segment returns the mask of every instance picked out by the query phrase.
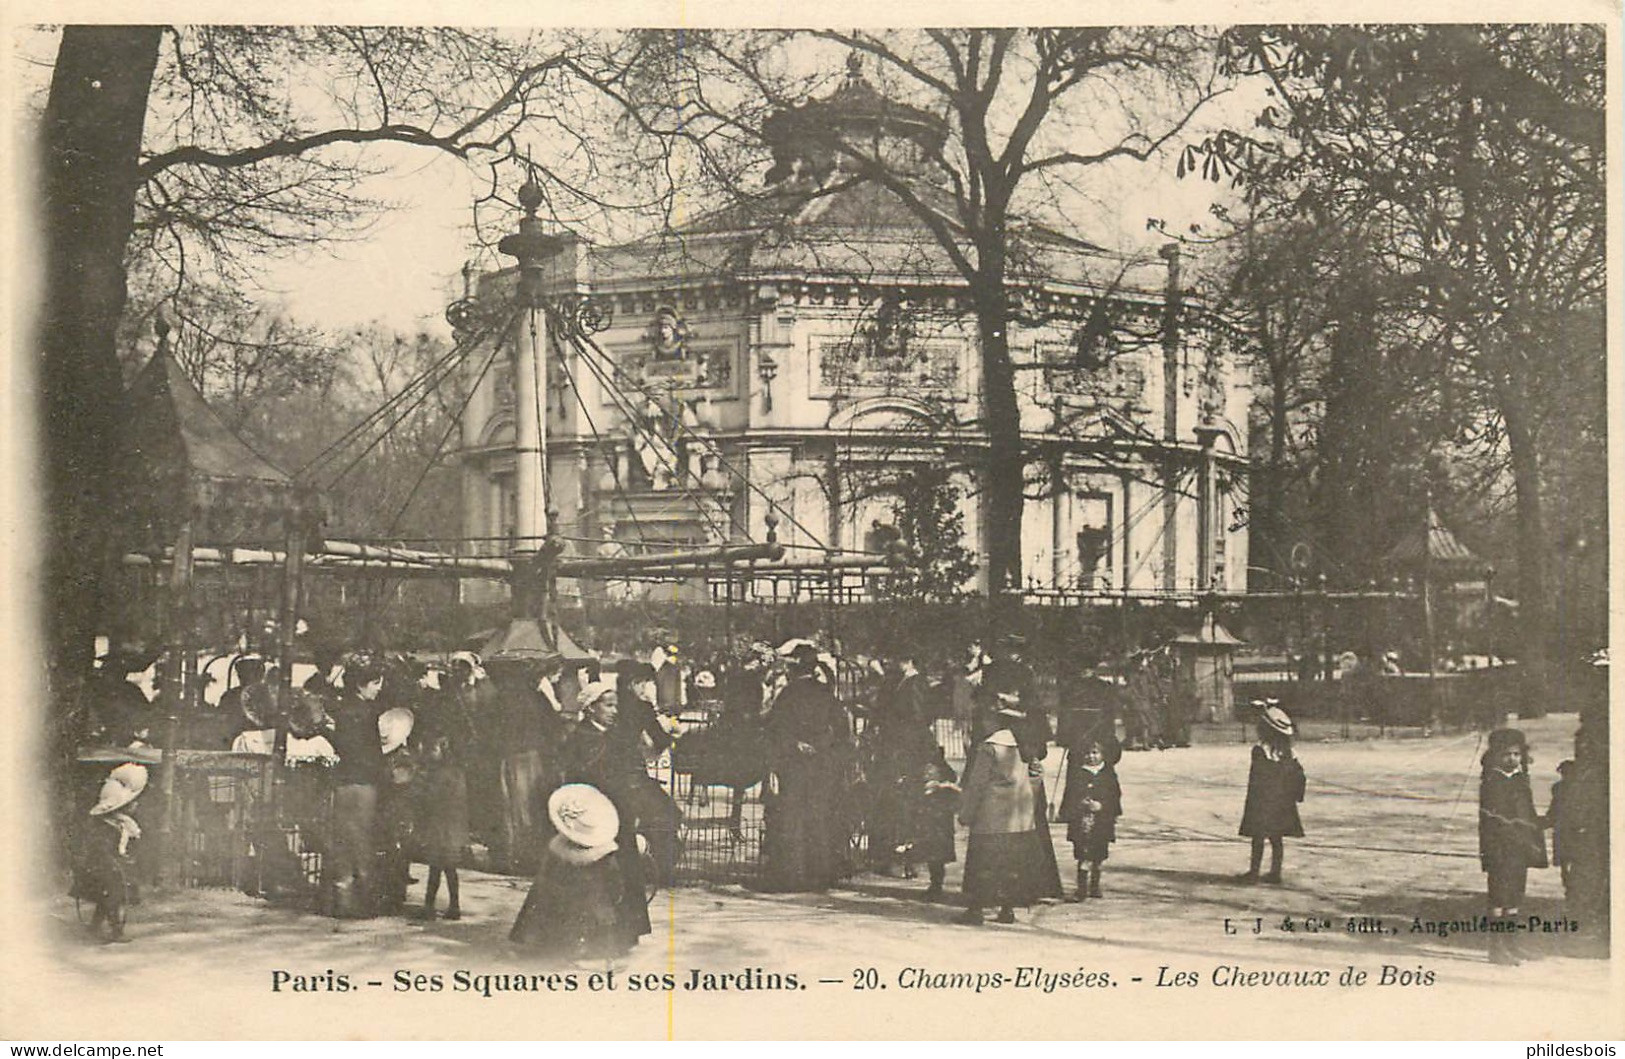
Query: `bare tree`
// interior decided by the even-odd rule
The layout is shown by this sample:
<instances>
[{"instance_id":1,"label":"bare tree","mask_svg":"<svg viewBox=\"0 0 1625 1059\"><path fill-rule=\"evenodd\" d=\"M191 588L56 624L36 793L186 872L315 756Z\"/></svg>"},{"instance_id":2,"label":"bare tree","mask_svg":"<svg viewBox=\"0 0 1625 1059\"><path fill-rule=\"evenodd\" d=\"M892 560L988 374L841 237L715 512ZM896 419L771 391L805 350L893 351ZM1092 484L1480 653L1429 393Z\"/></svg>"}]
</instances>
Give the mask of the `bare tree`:
<instances>
[{"instance_id":1,"label":"bare tree","mask_svg":"<svg viewBox=\"0 0 1625 1059\"><path fill-rule=\"evenodd\" d=\"M365 178L391 165L381 145L410 146L479 165L519 156L542 173L551 208L575 221L612 217L619 208L660 208L658 144L625 137L591 151L586 137L617 84L639 60L640 43L624 34L516 34L428 28L69 26L62 31L42 126L46 279L39 334L47 447L49 640L52 671L70 675L86 662L113 529L105 517L118 475L120 386L117 332L125 306L127 268L136 257L167 280L184 306L188 281L213 275L238 285L251 276L256 255L358 233L380 205L366 194ZM624 177L625 198L602 194L611 177Z\"/></svg>"},{"instance_id":2,"label":"bare tree","mask_svg":"<svg viewBox=\"0 0 1625 1059\"><path fill-rule=\"evenodd\" d=\"M1021 438L1016 363L1009 334L1021 310L1012 297L1012 283L1035 272L1065 237L1078 249L1091 244L1065 233L1083 181L1091 171L1117 160L1153 160L1186 129L1216 91L1211 38L1189 28L1087 28L1083 29L959 29L879 32L808 31L740 34L684 34L665 78L683 89L640 110L645 127L686 139L698 178L760 204L787 193L816 198L864 183L881 189L924 230L925 270L965 284L978 340L984 429L990 449L985 469L988 577L994 593L1022 584L1020 540L1029 454ZM885 98L835 95L824 107L804 100L829 77L806 63L821 47L824 55L848 54L875 70ZM766 165L771 154L768 196L744 187ZM860 122L839 120L858 107L871 108Z\"/></svg>"},{"instance_id":3,"label":"bare tree","mask_svg":"<svg viewBox=\"0 0 1625 1059\"><path fill-rule=\"evenodd\" d=\"M1604 286L1603 125L1606 62L1601 28L1584 25L1256 27L1231 32L1224 43L1229 68L1267 78L1279 104L1271 114L1277 134L1267 140L1227 133L1192 149L1214 166L1250 181L1255 197L1342 225L1356 218L1380 238L1375 251L1414 286L1416 312L1426 317L1435 367L1430 389L1455 418L1460 442L1474 442L1481 455L1503 453L1516 500L1518 592L1531 633L1525 655L1535 669L1554 643L1553 599L1547 569L1552 542L1546 519L1542 464L1577 417L1601 425L1601 397L1570 404L1551 401L1547 393L1563 373L1551 369L1573 353L1559 343L1587 329L1573 324L1600 311ZM1582 354L1587 361L1602 358L1600 343Z\"/></svg>"}]
</instances>

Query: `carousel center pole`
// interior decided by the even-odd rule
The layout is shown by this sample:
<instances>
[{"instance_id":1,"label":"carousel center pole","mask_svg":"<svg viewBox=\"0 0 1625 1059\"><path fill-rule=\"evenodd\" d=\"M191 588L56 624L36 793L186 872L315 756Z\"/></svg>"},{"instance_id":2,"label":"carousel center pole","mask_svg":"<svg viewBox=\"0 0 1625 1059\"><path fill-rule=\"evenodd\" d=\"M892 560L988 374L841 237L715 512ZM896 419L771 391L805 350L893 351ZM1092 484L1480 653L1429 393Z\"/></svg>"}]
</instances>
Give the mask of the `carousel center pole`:
<instances>
[{"instance_id":1,"label":"carousel center pole","mask_svg":"<svg viewBox=\"0 0 1625 1059\"><path fill-rule=\"evenodd\" d=\"M546 473L546 433L540 387L546 376L545 352L549 339L544 297L546 263L564 247L567 237L546 233L536 214L545 197L531 175L516 193L525 213L516 231L500 240L498 251L516 259L518 270L518 304L525 307L511 336L515 352L515 480L516 502L513 599L515 618L541 616L548 590L538 582L547 564L532 561L549 532Z\"/></svg>"}]
</instances>

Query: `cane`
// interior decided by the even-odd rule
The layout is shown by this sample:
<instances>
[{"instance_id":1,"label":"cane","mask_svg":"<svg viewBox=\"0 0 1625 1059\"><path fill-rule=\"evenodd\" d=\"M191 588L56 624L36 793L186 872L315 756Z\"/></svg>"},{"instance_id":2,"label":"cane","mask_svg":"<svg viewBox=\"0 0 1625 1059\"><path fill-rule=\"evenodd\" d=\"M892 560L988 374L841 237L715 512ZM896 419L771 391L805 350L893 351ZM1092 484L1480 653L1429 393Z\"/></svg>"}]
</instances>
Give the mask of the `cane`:
<instances>
[{"instance_id":1,"label":"cane","mask_svg":"<svg viewBox=\"0 0 1625 1059\"><path fill-rule=\"evenodd\" d=\"M1066 765L1069 753L1069 747L1063 747L1063 752L1059 762L1054 782L1049 785L1050 795L1047 809L1050 822L1055 822L1058 818L1057 814L1059 801L1062 794L1063 781L1066 774Z\"/></svg>"}]
</instances>

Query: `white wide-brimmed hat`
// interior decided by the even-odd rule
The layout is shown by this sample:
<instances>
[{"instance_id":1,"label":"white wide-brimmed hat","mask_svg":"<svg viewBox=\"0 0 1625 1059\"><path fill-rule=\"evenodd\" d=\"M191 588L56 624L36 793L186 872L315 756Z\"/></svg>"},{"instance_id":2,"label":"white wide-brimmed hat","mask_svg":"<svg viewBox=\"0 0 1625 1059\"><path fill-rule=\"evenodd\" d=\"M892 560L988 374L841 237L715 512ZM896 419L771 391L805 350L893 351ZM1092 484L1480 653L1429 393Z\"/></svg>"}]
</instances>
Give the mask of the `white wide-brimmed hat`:
<instances>
[{"instance_id":1,"label":"white wide-brimmed hat","mask_svg":"<svg viewBox=\"0 0 1625 1059\"><path fill-rule=\"evenodd\" d=\"M405 744L411 735L415 722L415 716L411 710L403 707L393 707L380 714L378 720L378 728L383 754L390 754Z\"/></svg>"},{"instance_id":2,"label":"white wide-brimmed hat","mask_svg":"<svg viewBox=\"0 0 1625 1059\"><path fill-rule=\"evenodd\" d=\"M618 812L610 799L595 787L580 782L562 785L552 793L548 801L548 816L557 833L573 846L587 850L598 850L606 846L613 848L619 828Z\"/></svg>"},{"instance_id":3,"label":"white wide-brimmed hat","mask_svg":"<svg viewBox=\"0 0 1625 1059\"><path fill-rule=\"evenodd\" d=\"M134 801L144 790L150 776L146 766L133 763L124 763L112 769L103 784L96 805L89 810L89 815L98 816L119 810Z\"/></svg>"}]
</instances>

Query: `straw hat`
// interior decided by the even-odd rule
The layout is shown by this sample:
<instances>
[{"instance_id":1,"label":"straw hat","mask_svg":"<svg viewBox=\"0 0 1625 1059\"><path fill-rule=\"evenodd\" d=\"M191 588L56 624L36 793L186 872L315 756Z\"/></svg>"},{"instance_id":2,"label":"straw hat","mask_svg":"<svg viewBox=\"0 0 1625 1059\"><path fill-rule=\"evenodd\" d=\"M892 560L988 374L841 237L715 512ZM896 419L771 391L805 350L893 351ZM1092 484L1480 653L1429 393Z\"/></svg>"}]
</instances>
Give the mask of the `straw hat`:
<instances>
[{"instance_id":1,"label":"straw hat","mask_svg":"<svg viewBox=\"0 0 1625 1059\"><path fill-rule=\"evenodd\" d=\"M1275 700L1264 700L1265 705L1261 717L1262 722L1279 733L1290 736L1295 734L1295 725L1289 715L1278 705L1274 704Z\"/></svg>"},{"instance_id":2,"label":"straw hat","mask_svg":"<svg viewBox=\"0 0 1625 1059\"><path fill-rule=\"evenodd\" d=\"M608 797L591 785L580 783L562 785L550 795L548 802L549 819L556 830L569 844L583 850L606 852L615 849L615 838L620 826L618 812Z\"/></svg>"},{"instance_id":3,"label":"straw hat","mask_svg":"<svg viewBox=\"0 0 1625 1059\"><path fill-rule=\"evenodd\" d=\"M149 776L147 766L133 763L125 763L111 770L100 791L98 802L88 811L91 816L100 816L120 809L134 801L145 790Z\"/></svg>"}]
</instances>

